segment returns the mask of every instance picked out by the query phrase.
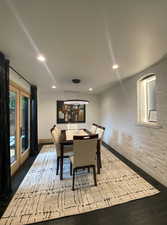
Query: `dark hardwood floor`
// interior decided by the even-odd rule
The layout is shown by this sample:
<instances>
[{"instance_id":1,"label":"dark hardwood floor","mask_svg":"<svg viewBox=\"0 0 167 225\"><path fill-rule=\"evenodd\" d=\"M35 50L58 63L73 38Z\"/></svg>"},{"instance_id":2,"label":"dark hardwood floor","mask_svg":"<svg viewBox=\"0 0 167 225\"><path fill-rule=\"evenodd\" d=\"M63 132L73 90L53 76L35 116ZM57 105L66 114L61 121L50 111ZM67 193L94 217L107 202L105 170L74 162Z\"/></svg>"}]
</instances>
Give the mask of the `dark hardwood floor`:
<instances>
[{"instance_id":1,"label":"dark hardwood floor","mask_svg":"<svg viewBox=\"0 0 167 225\"><path fill-rule=\"evenodd\" d=\"M129 161L113 149L104 143L107 148L120 159L155 187L160 190L160 193L156 195L137 200L107 208L104 209L100 209L83 214L76 215L36 223L32 223L35 225L167 225L167 188L161 184L142 170ZM15 192L35 159L35 157L30 157L23 166L13 178L12 180L13 188L13 192L11 197L5 202L3 202L3 207L0 201L0 216L4 212L11 198Z\"/></svg>"}]
</instances>

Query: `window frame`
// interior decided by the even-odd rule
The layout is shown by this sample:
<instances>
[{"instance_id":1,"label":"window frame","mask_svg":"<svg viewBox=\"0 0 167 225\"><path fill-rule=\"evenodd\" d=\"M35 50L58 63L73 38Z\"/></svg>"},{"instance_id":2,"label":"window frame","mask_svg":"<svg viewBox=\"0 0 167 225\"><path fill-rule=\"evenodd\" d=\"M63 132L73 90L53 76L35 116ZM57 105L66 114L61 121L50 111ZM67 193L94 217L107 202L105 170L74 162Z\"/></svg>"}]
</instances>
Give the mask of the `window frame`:
<instances>
[{"instance_id":1,"label":"window frame","mask_svg":"<svg viewBox=\"0 0 167 225\"><path fill-rule=\"evenodd\" d=\"M148 82L154 79L157 80L157 75L154 73L151 73L144 75L139 79L137 81L137 124L140 125L157 126L158 126L158 119L157 117L157 121L149 121L148 118L149 117L148 110L148 106L146 94L147 92L146 82ZM156 106L156 113L157 111L157 104Z\"/></svg>"}]
</instances>

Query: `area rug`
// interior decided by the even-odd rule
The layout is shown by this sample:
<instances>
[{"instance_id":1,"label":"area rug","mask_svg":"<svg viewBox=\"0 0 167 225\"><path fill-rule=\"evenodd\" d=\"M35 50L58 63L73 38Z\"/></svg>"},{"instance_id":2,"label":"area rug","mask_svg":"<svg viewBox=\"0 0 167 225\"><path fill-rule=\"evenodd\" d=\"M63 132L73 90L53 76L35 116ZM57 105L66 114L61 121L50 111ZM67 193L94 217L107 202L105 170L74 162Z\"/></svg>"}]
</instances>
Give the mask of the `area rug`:
<instances>
[{"instance_id":1,"label":"area rug","mask_svg":"<svg viewBox=\"0 0 167 225\"><path fill-rule=\"evenodd\" d=\"M76 178L76 191L71 191L72 183L72 179L69 174L70 174L69 169L70 165L68 159L65 160L64 167L64 180L60 181L59 176L56 175L56 153L54 145L48 145L43 147L13 198L0 221L0 225L17 225L26 224L72 215L79 214L98 209L108 207L149 196L159 193L159 191L152 186L140 176L126 165L105 148L102 146L102 165L101 174L97 176L97 187L93 186L93 178L92 173L87 173L87 171L80 171Z\"/></svg>"}]
</instances>

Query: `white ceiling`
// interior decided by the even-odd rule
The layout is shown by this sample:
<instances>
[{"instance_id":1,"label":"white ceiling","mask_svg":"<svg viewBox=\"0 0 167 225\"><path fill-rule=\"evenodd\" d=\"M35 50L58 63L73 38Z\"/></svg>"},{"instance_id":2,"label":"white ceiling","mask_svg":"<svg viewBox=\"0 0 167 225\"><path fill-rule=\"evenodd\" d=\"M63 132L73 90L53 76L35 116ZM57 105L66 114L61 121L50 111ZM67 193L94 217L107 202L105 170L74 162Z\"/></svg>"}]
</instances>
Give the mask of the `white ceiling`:
<instances>
[{"instance_id":1,"label":"white ceiling","mask_svg":"<svg viewBox=\"0 0 167 225\"><path fill-rule=\"evenodd\" d=\"M32 82L38 86L40 90L47 91L51 89L51 85L56 83L57 90L76 91L87 91L89 87L93 87L95 92L99 92L105 87L121 79L132 75L140 71L159 60L167 51L167 0L0 0L0 51L4 52L9 58L12 66L19 72ZM38 62L36 59L38 53L44 54L47 60L45 64ZM72 78L80 78L82 81L78 88L70 83ZM120 67L117 73L112 70L113 63L118 63Z\"/></svg>"}]
</instances>

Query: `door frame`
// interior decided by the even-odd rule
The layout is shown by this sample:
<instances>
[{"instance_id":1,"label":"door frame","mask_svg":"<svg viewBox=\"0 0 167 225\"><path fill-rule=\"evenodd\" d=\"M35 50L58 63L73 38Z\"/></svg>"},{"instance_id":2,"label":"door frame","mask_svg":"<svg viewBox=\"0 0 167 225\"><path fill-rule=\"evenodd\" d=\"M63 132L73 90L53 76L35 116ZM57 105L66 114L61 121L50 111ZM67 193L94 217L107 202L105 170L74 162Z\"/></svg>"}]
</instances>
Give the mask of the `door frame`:
<instances>
[{"instance_id":1,"label":"door frame","mask_svg":"<svg viewBox=\"0 0 167 225\"><path fill-rule=\"evenodd\" d=\"M20 134L21 111L20 104L21 101L20 100L21 96L25 96L29 98L30 101L30 93L25 90L17 84L15 82L11 81L10 80L10 84L9 91L12 91L16 93L16 161L14 161L11 165L11 175L13 175L25 161L29 156L30 152L30 144L29 147L26 151L22 152L21 151ZM29 130L30 132L30 129Z\"/></svg>"}]
</instances>

